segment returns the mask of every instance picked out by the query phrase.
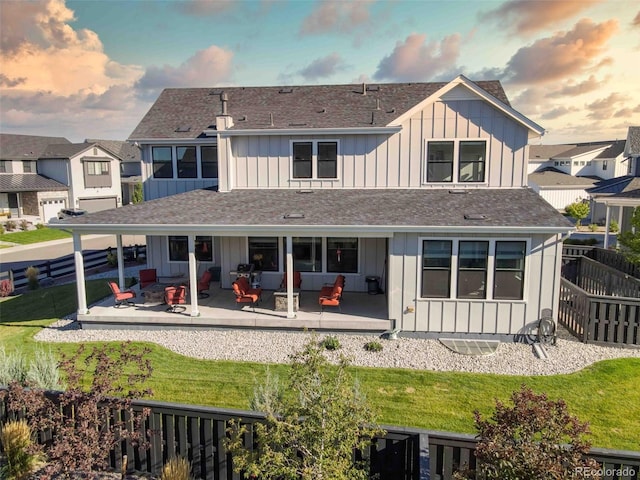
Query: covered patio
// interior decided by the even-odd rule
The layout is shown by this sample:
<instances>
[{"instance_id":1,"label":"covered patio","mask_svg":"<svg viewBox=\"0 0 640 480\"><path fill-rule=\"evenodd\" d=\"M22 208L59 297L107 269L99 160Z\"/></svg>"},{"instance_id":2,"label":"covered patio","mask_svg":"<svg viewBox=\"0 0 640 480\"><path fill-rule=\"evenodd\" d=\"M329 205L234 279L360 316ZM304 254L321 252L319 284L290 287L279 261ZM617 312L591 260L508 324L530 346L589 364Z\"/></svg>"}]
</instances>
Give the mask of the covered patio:
<instances>
[{"instance_id":1,"label":"covered patio","mask_svg":"<svg viewBox=\"0 0 640 480\"><path fill-rule=\"evenodd\" d=\"M100 303L90 307L87 312L78 315L78 320L84 329L106 328L193 327L217 327L283 329L296 329L382 332L393 328L393 320L387 320L388 312L386 296L355 292L347 292L344 296L339 309L335 307L326 307L323 311L318 303L318 291L300 291L300 307L293 318L288 318L288 312L275 310L275 303L272 290L263 290L262 300L254 309L246 304L236 304L234 293L230 290L220 288L219 282L212 282L210 288L208 298L198 298L199 316L192 316L189 301L185 306L184 311L174 313L166 311L167 305L160 302L144 302L144 297L137 288L134 306L116 308L112 295Z\"/></svg>"}]
</instances>

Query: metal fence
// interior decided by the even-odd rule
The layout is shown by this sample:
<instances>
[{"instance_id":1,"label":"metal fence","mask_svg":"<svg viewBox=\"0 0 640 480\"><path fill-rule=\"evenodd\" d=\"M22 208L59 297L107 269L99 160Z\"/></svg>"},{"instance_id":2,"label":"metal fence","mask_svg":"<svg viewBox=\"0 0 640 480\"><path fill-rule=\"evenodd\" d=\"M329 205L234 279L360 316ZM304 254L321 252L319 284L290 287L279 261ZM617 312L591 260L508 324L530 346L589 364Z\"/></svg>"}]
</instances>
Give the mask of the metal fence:
<instances>
[{"instance_id":1,"label":"metal fence","mask_svg":"<svg viewBox=\"0 0 640 480\"><path fill-rule=\"evenodd\" d=\"M129 471L144 473L159 474L165 462L170 458L180 455L192 462L194 477L206 480L244 480L241 475L233 472L233 457L223 449L229 420L241 418L244 423L250 425L264 420L264 415L256 412L176 404L146 400L133 402L137 409L148 408L151 412L144 428L152 433L148 448L139 448L126 441L111 453L111 466L118 471L122 468L123 455L127 455ZM382 480L449 480L458 469L466 467L475 468L474 450L477 440L473 435L391 426L386 426L387 434L377 440L368 453L364 452L371 462L371 478ZM640 452L610 450L593 448L588 454L602 464L605 480L612 479L640 480ZM0 426L9 418L6 404L0 401ZM246 445L253 445L255 438L247 438ZM40 437L49 440L52 436L48 434Z\"/></svg>"}]
</instances>

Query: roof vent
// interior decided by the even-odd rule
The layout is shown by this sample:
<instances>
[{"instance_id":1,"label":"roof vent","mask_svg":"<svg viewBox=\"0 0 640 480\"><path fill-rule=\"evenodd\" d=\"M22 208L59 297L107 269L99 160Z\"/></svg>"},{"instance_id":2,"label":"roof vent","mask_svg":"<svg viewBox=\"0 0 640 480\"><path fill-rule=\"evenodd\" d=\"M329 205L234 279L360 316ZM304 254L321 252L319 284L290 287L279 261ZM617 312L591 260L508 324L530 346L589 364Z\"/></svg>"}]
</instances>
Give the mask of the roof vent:
<instances>
[{"instance_id":1,"label":"roof vent","mask_svg":"<svg viewBox=\"0 0 640 480\"><path fill-rule=\"evenodd\" d=\"M487 215L483 214L464 214L464 219L467 220L485 220L487 219Z\"/></svg>"},{"instance_id":2,"label":"roof vent","mask_svg":"<svg viewBox=\"0 0 640 480\"><path fill-rule=\"evenodd\" d=\"M305 126L308 124L306 123L289 123L288 125L292 127L298 127Z\"/></svg>"},{"instance_id":3,"label":"roof vent","mask_svg":"<svg viewBox=\"0 0 640 480\"><path fill-rule=\"evenodd\" d=\"M183 126L179 126L173 131L183 133L188 132L191 130L191 126L181 125Z\"/></svg>"},{"instance_id":4,"label":"roof vent","mask_svg":"<svg viewBox=\"0 0 640 480\"><path fill-rule=\"evenodd\" d=\"M227 107L228 101L228 97L226 93L224 92L222 92L220 97L222 105L222 115L228 115Z\"/></svg>"},{"instance_id":5,"label":"roof vent","mask_svg":"<svg viewBox=\"0 0 640 480\"><path fill-rule=\"evenodd\" d=\"M293 93L293 88L283 88L279 90L280 95L281 94L286 94Z\"/></svg>"},{"instance_id":6,"label":"roof vent","mask_svg":"<svg viewBox=\"0 0 640 480\"><path fill-rule=\"evenodd\" d=\"M302 190L298 190L296 193L302 194L306 194L313 193L313 190L309 189L300 189Z\"/></svg>"},{"instance_id":7,"label":"roof vent","mask_svg":"<svg viewBox=\"0 0 640 480\"><path fill-rule=\"evenodd\" d=\"M453 194L468 194L469 192L468 190L464 189L450 189L448 192L448 193Z\"/></svg>"},{"instance_id":8,"label":"roof vent","mask_svg":"<svg viewBox=\"0 0 640 480\"><path fill-rule=\"evenodd\" d=\"M366 83L363 82L362 87L362 95L366 95L367 89Z\"/></svg>"},{"instance_id":9,"label":"roof vent","mask_svg":"<svg viewBox=\"0 0 640 480\"><path fill-rule=\"evenodd\" d=\"M327 109L325 108L320 109L317 113L326 113L327 111Z\"/></svg>"},{"instance_id":10,"label":"roof vent","mask_svg":"<svg viewBox=\"0 0 640 480\"><path fill-rule=\"evenodd\" d=\"M274 118L273 113L270 112L269 116L270 122L269 126L274 126Z\"/></svg>"},{"instance_id":11,"label":"roof vent","mask_svg":"<svg viewBox=\"0 0 640 480\"><path fill-rule=\"evenodd\" d=\"M245 121L247 120L247 116L245 115L241 116L238 120L239 121Z\"/></svg>"},{"instance_id":12,"label":"roof vent","mask_svg":"<svg viewBox=\"0 0 640 480\"><path fill-rule=\"evenodd\" d=\"M367 87L367 91L371 91L375 92L376 91L380 91L380 86L378 85L368 85Z\"/></svg>"},{"instance_id":13,"label":"roof vent","mask_svg":"<svg viewBox=\"0 0 640 480\"><path fill-rule=\"evenodd\" d=\"M395 110L397 109L393 108L389 110L385 113L394 113L397 111Z\"/></svg>"},{"instance_id":14,"label":"roof vent","mask_svg":"<svg viewBox=\"0 0 640 480\"><path fill-rule=\"evenodd\" d=\"M285 214L283 218L286 219L300 219L305 218L305 215L302 213L287 213L289 214Z\"/></svg>"},{"instance_id":15,"label":"roof vent","mask_svg":"<svg viewBox=\"0 0 640 480\"><path fill-rule=\"evenodd\" d=\"M381 110L380 103L380 99L378 98L376 98L376 110Z\"/></svg>"}]
</instances>

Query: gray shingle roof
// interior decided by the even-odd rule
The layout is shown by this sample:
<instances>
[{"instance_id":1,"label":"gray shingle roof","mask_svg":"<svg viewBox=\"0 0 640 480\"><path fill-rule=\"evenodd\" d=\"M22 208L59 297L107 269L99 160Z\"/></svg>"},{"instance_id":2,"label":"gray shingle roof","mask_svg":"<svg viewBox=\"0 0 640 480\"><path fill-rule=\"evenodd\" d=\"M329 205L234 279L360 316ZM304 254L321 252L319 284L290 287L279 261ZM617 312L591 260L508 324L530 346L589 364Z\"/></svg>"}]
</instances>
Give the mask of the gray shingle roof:
<instances>
[{"instance_id":1,"label":"gray shingle roof","mask_svg":"<svg viewBox=\"0 0 640 480\"><path fill-rule=\"evenodd\" d=\"M49 145L42 153L40 157L41 160L52 159L67 159L76 155L88 149L94 145L90 143L75 143L64 145L60 144L56 145Z\"/></svg>"},{"instance_id":2,"label":"gray shingle roof","mask_svg":"<svg viewBox=\"0 0 640 480\"><path fill-rule=\"evenodd\" d=\"M626 156L640 156L640 126L630 126L628 130L627 140L624 152Z\"/></svg>"},{"instance_id":3,"label":"gray shingle roof","mask_svg":"<svg viewBox=\"0 0 640 480\"><path fill-rule=\"evenodd\" d=\"M117 225L127 228L138 225L175 227L197 225L205 225L213 227L244 226L255 229L293 226L355 227L377 226L390 229L408 227L485 227L550 228L568 229L572 225L550 205L529 188L514 189L470 189L467 194L451 193L445 189L328 189L307 191L285 190L234 190L230 192L219 192L209 189L201 189L115 209L92 213L64 222L70 225ZM470 214L485 214L487 220L468 220L463 217ZM304 214L303 218L283 218L287 214Z\"/></svg>"},{"instance_id":4,"label":"gray shingle roof","mask_svg":"<svg viewBox=\"0 0 640 480\"><path fill-rule=\"evenodd\" d=\"M435 83L369 84L366 96L362 94L363 84L275 87L173 88L165 89L131 135L130 139L169 138L197 138L203 131L215 127L216 116L222 114L221 93L225 93L227 97L227 113L233 118L234 126L231 130L301 128L340 128L385 126L447 84L441 82ZM510 105L499 81L480 81L474 83L505 104Z\"/></svg>"},{"instance_id":5,"label":"gray shingle roof","mask_svg":"<svg viewBox=\"0 0 640 480\"><path fill-rule=\"evenodd\" d=\"M571 149L566 151L561 154L556 155L557 158L569 158L580 155L599 150L605 147L610 146L610 143L598 143L600 144L579 145Z\"/></svg>"},{"instance_id":6,"label":"gray shingle roof","mask_svg":"<svg viewBox=\"0 0 640 480\"><path fill-rule=\"evenodd\" d=\"M529 174L528 178L529 182L532 182L541 187L560 187L564 186L569 187L582 187L586 188L591 187L597 183L600 179L596 178L575 176L570 175L559 171L555 169L549 168Z\"/></svg>"},{"instance_id":7,"label":"gray shingle roof","mask_svg":"<svg viewBox=\"0 0 640 480\"><path fill-rule=\"evenodd\" d=\"M611 146L599 154L594 158L601 159L614 159L623 153L625 146L626 140L616 140Z\"/></svg>"},{"instance_id":8,"label":"gray shingle roof","mask_svg":"<svg viewBox=\"0 0 640 480\"><path fill-rule=\"evenodd\" d=\"M42 191L67 191L68 187L52 179L33 173L26 174L0 174L0 192L19 192Z\"/></svg>"},{"instance_id":9,"label":"gray shingle roof","mask_svg":"<svg viewBox=\"0 0 640 480\"><path fill-rule=\"evenodd\" d=\"M547 160L559 155L576 147L576 145L572 144L562 144L558 145L530 145L529 150L529 160Z\"/></svg>"},{"instance_id":10,"label":"gray shingle roof","mask_svg":"<svg viewBox=\"0 0 640 480\"><path fill-rule=\"evenodd\" d=\"M93 139L86 139L84 143L96 144L103 148L121 160L127 162L141 162L141 152L140 148L125 141Z\"/></svg>"},{"instance_id":11,"label":"gray shingle roof","mask_svg":"<svg viewBox=\"0 0 640 480\"><path fill-rule=\"evenodd\" d=\"M586 191L595 196L601 195L610 196L630 198L640 198L640 177L628 176L622 176L600 182L593 188Z\"/></svg>"},{"instance_id":12,"label":"gray shingle roof","mask_svg":"<svg viewBox=\"0 0 640 480\"><path fill-rule=\"evenodd\" d=\"M69 140L63 137L52 137L2 133L0 136L0 159L5 160L37 160L49 144L70 144Z\"/></svg>"}]
</instances>

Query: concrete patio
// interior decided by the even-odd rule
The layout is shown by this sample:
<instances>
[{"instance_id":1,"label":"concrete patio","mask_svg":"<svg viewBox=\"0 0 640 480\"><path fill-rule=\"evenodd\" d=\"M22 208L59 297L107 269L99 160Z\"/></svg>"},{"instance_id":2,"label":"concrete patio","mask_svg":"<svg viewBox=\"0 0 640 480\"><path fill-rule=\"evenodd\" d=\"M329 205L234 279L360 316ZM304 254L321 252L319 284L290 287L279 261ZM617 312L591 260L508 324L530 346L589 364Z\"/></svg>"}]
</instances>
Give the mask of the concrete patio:
<instances>
[{"instance_id":1,"label":"concrete patio","mask_svg":"<svg viewBox=\"0 0 640 480\"><path fill-rule=\"evenodd\" d=\"M112 295L96 305L90 306L88 314L77 316L83 329L108 328L192 327L224 327L325 330L336 331L364 331L381 333L391 328L393 323L388 317L386 295L370 295L366 293L346 292L341 303L341 310L333 307L322 311L318 302L318 291L300 291L300 308L293 319L287 318L287 311L275 311L273 291L269 290L263 291L262 300L254 309L246 304L236 304L233 291L219 288L219 283L212 282L208 298L198 299L200 315L196 317L191 317L191 306L187 303L183 312L173 313L166 311L167 305L157 302L144 302L144 298L136 287L135 306L116 308Z\"/></svg>"}]
</instances>

